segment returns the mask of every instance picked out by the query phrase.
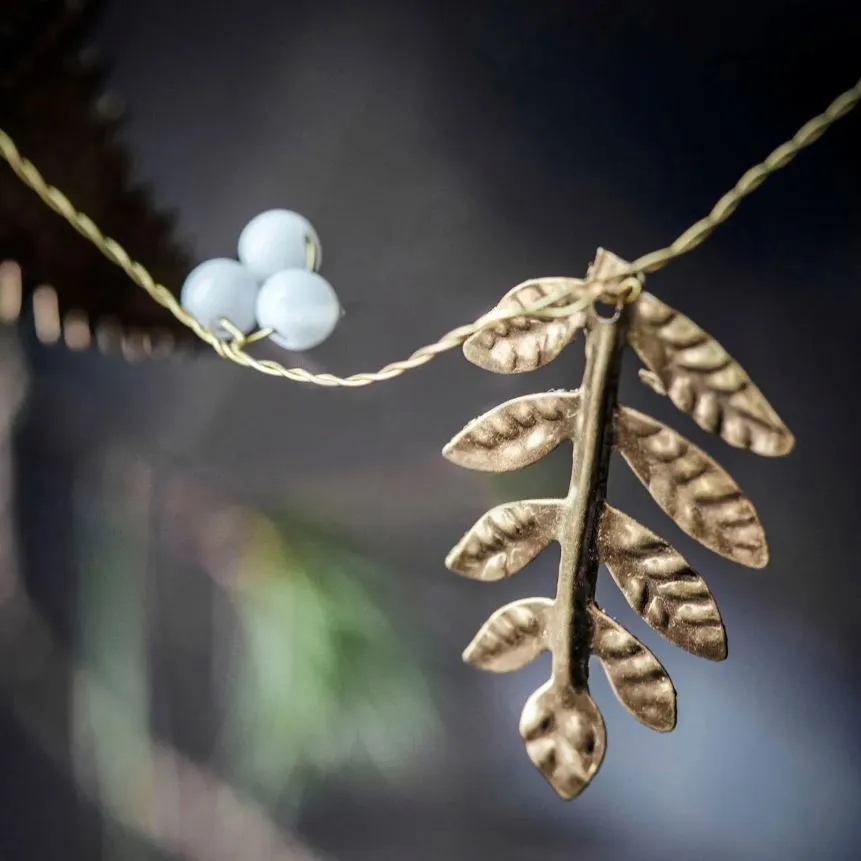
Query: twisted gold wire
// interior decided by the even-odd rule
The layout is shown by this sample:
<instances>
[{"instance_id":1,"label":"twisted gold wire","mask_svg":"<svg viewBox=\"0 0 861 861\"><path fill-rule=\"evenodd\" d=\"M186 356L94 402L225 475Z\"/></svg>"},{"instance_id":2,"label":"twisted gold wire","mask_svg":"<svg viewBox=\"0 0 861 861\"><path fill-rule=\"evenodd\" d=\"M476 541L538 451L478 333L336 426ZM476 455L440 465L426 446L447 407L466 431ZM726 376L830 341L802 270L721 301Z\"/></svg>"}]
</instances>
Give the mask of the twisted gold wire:
<instances>
[{"instance_id":1,"label":"twisted gold wire","mask_svg":"<svg viewBox=\"0 0 861 861\"><path fill-rule=\"evenodd\" d=\"M214 349L221 357L268 375L329 387L359 387L394 378L429 362L442 353L462 345L467 339L483 329L509 319L526 316L547 317L566 316L577 312L603 298L615 302L618 296L605 296L604 286L608 279L590 279L577 285L582 294L575 302L559 307L548 308L571 294L561 290L527 307L507 312L491 311L471 323L454 328L433 343L419 348L405 359L390 363L375 372L358 373L343 377L327 373L312 373L300 368L288 368L275 361L254 359L243 348L263 336L260 332L247 337L233 329L231 341L222 341L188 314L169 290L155 281L143 265L133 260L119 243L104 234L87 215L79 211L59 189L47 183L34 165L21 155L11 137L0 128L0 154L20 179L48 205L178 320ZM731 189L719 199L708 214L687 229L669 245L637 258L622 275L638 277L654 272L697 247L734 213L740 203L770 176L788 164L801 151L818 139L838 120L850 112L861 100L861 83L860 79L854 86L836 98L824 112L804 124L790 139L773 150L763 161L746 171ZM626 279L627 292L624 301L632 301L640 292Z\"/></svg>"}]
</instances>

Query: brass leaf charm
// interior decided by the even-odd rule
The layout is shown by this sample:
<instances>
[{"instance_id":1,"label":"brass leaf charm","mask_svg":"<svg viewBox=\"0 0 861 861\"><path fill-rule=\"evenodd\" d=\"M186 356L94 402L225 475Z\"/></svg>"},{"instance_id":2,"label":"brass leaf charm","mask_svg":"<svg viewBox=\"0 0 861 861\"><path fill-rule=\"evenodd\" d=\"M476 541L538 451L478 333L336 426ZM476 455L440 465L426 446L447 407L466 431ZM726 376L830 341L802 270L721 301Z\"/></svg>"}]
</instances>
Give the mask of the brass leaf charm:
<instances>
[{"instance_id":1,"label":"brass leaf charm","mask_svg":"<svg viewBox=\"0 0 861 861\"><path fill-rule=\"evenodd\" d=\"M471 422L443 448L443 455L457 465L476 470L500 472L515 470L530 465L548 454L573 433L575 417L580 400L579 392L550 392L516 398L498 406Z\"/></svg>"},{"instance_id":2,"label":"brass leaf charm","mask_svg":"<svg viewBox=\"0 0 861 861\"><path fill-rule=\"evenodd\" d=\"M560 502L551 500L531 500L508 503L498 506L486 513L466 534L451 551L446 559L446 567L472 579L490 581L498 580L513 575L542 551L555 536L559 513Z\"/></svg>"},{"instance_id":3,"label":"brass leaf charm","mask_svg":"<svg viewBox=\"0 0 861 861\"><path fill-rule=\"evenodd\" d=\"M753 505L729 475L700 449L663 424L628 407L619 407L616 425L616 444L620 452L655 500L683 531L712 550L748 567L759 568L767 565L768 551L763 530Z\"/></svg>"},{"instance_id":4,"label":"brass leaf charm","mask_svg":"<svg viewBox=\"0 0 861 861\"><path fill-rule=\"evenodd\" d=\"M544 319L533 317L516 317L503 321L472 336L463 345L464 356L475 365L497 373L511 374L535 370L549 363L575 338L577 331L585 326L588 313L584 310L568 317ZM510 312L532 305L547 296L567 291L569 295L548 307L558 307L569 304L577 298L583 281L572 278L543 278L524 282L516 286L500 301L495 310Z\"/></svg>"},{"instance_id":5,"label":"brass leaf charm","mask_svg":"<svg viewBox=\"0 0 861 861\"><path fill-rule=\"evenodd\" d=\"M547 648L546 627L553 602L546 598L531 598L516 601L497 610L482 627L462 655L464 661L484 670L500 673L518 669L528 664Z\"/></svg>"},{"instance_id":6,"label":"brass leaf charm","mask_svg":"<svg viewBox=\"0 0 861 861\"><path fill-rule=\"evenodd\" d=\"M630 605L650 626L676 645L698 656L717 661L726 659L727 651L725 632L717 605L705 582L673 547L627 515L605 504L600 521L597 542L599 559L605 564Z\"/></svg>"},{"instance_id":7,"label":"brass leaf charm","mask_svg":"<svg viewBox=\"0 0 861 861\"><path fill-rule=\"evenodd\" d=\"M717 341L686 317L645 291L633 305L628 340L640 358L656 376L664 391L677 408L690 415L702 429L719 435L730 444L766 456L786 455L794 446L794 437L743 369Z\"/></svg>"},{"instance_id":8,"label":"brass leaf charm","mask_svg":"<svg viewBox=\"0 0 861 861\"><path fill-rule=\"evenodd\" d=\"M526 744L527 754L560 796L568 800L580 793L596 774L604 758L606 743L605 725L599 710L586 689L554 684L552 680L536 690L527 701L521 716L519 731Z\"/></svg>"},{"instance_id":9,"label":"brass leaf charm","mask_svg":"<svg viewBox=\"0 0 861 861\"><path fill-rule=\"evenodd\" d=\"M664 668L655 656L627 630L593 604L590 609L594 625L593 642L593 652L600 660L610 683L619 700L631 714L647 726L659 732L670 732L676 725L676 693L672 683Z\"/></svg>"},{"instance_id":10,"label":"brass leaf charm","mask_svg":"<svg viewBox=\"0 0 861 861\"><path fill-rule=\"evenodd\" d=\"M726 637L719 610L705 582L670 544L605 502L612 449L616 447L657 502L684 532L718 553L752 568L766 565L768 554L764 534L754 507L730 476L698 447L654 419L618 404L617 393L624 350L632 346L648 366L640 371L641 380L691 414L701 427L716 431L733 444L764 454L784 454L792 445L792 436L736 363L693 323L641 291L642 279L632 277L627 262L600 248L586 276L604 285L601 300L617 305L615 315L574 315L565 323L523 319L469 339L465 351L472 362L501 373L531 370L551 360L583 327L586 332L586 366L579 390L532 395L505 402L469 424L443 450L449 461L473 469L501 472L528 466L551 452L562 441L573 439L570 483L564 499L528 500L499 505L482 516L447 556L447 567L476 580L498 580L518 572L554 540L561 546L556 598L528 598L496 610L463 653L464 660L486 670L504 672L522 667L547 649L552 655L550 680L528 698L519 724L529 757L562 798L572 799L590 783L602 763L606 746L605 723L589 691L589 663L593 655L601 662L616 696L628 711L648 727L666 733L677 721L676 693L670 677L656 656L628 630L605 614L595 603L599 563L604 562L632 608L659 634L693 654L717 661L726 658ZM550 278L521 285L502 300L521 308L552 287Z\"/></svg>"}]
</instances>

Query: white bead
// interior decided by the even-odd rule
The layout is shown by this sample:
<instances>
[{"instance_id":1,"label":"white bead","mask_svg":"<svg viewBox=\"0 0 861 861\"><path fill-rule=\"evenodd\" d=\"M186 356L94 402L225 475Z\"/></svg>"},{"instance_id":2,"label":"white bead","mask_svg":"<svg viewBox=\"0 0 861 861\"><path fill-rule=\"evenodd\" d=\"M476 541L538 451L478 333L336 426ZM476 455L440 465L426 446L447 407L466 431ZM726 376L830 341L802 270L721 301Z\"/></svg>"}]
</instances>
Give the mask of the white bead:
<instances>
[{"instance_id":1,"label":"white bead","mask_svg":"<svg viewBox=\"0 0 861 861\"><path fill-rule=\"evenodd\" d=\"M242 230L238 244L238 258L262 281L280 271L290 269L319 269L321 257L321 247L316 231L307 219L297 213L286 210L269 210L254 217Z\"/></svg>"},{"instance_id":2,"label":"white bead","mask_svg":"<svg viewBox=\"0 0 861 861\"><path fill-rule=\"evenodd\" d=\"M247 268L237 261L219 258L206 261L195 268L187 277L182 288L180 300L183 307L202 325L211 331L219 338L227 339L231 336L219 323L219 319L226 318L243 333L250 333L256 326L255 306L260 285L259 281Z\"/></svg>"},{"instance_id":3,"label":"white bead","mask_svg":"<svg viewBox=\"0 0 861 861\"><path fill-rule=\"evenodd\" d=\"M296 351L306 350L318 345L328 338L334 330L341 315L341 308L335 291L325 279L316 273L298 269L280 271L268 279L261 288L257 300L257 322L261 329L272 328L274 332L271 339L286 349Z\"/></svg>"}]
</instances>

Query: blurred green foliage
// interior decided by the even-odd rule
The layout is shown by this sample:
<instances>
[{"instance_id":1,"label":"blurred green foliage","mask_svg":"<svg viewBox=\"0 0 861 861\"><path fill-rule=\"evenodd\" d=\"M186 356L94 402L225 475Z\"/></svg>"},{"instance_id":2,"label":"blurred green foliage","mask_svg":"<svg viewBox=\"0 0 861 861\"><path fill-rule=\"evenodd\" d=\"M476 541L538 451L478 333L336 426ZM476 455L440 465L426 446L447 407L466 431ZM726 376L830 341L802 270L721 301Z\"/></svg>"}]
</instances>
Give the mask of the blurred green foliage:
<instances>
[{"instance_id":1,"label":"blurred green foliage","mask_svg":"<svg viewBox=\"0 0 861 861\"><path fill-rule=\"evenodd\" d=\"M232 715L232 750L238 778L258 795L287 802L323 778L351 779L371 768L384 777L395 778L410 766L412 754L426 748L437 726L428 685L416 662L416 649L386 616L375 596L383 572L342 540L319 527L284 516L275 521L255 515L250 528L235 595L243 633L243 650Z\"/></svg>"},{"instance_id":2,"label":"blurred green foliage","mask_svg":"<svg viewBox=\"0 0 861 861\"><path fill-rule=\"evenodd\" d=\"M225 734L226 776L247 792L285 812L321 780L396 779L409 773L415 757L432 744L438 725L427 680L419 667L418 652L407 620L398 618L397 607L382 609L386 572L329 530L291 514L274 518L243 508L244 540L237 565L229 577L212 582L225 589L234 607L239 630L232 684L227 691ZM117 798L129 798L150 781L149 726L151 685L148 662L147 571L158 536L133 493L106 480L81 495L76 521L80 582L79 651L87 670L110 687L112 699L89 694L74 720L88 738L80 737L81 768L96 769L102 790ZM188 606L187 613L209 612L204 606Z\"/></svg>"}]
</instances>

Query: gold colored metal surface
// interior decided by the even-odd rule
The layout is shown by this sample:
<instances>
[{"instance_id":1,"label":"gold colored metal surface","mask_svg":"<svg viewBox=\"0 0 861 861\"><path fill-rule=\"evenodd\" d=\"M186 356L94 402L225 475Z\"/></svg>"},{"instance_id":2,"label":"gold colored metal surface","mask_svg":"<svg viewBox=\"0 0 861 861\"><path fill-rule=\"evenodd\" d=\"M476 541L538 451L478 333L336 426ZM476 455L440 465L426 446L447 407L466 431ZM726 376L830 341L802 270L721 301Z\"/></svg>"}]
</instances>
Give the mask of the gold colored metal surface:
<instances>
[{"instance_id":1,"label":"gold colored metal surface","mask_svg":"<svg viewBox=\"0 0 861 861\"><path fill-rule=\"evenodd\" d=\"M498 506L485 514L453 549L446 560L447 567L469 578L488 581L503 579L517 572L540 553L555 536L561 508L560 502L553 500L516 501Z\"/></svg>"},{"instance_id":2,"label":"gold colored metal surface","mask_svg":"<svg viewBox=\"0 0 861 861\"><path fill-rule=\"evenodd\" d=\"M714 461L698 448L665 425L628 407L620 407L616 424L616 444L620 452L655 500L683 531L717 553L749 567L759 568L767 565L768 553L764 532L753 505L730 476Z\"/></svg>"},{"instance_id":3,"label":"gold colored metal surface","mask_svg":"<svg viewBox=\"0 0 861 861\"><path fill-rule=\"evenodd\" d=\"M570 438L574 419L580 404L579 392L549 392L514 399L498 406L471 422L449 442L443 451L444 456L456 464L467 468L486 471L501 472L516 470L536 462L548 454L562 442Z\"/></svg>"},{"instance_id":4,"label":"gold colored metal surface","mask_svg":"<svg viewBox=\"0 0 861 861\"><path fill-rule=\"evenodd\" d=\"M626 629L593 604L590 608L594 629L592 644L593 653L600 659L612 688L623 706L635 717L648 727L661 732L671 731L676 725L676 692L666 671L656 657Z\"/></svg>"},{"instance_id":5,"label":"gold colored metal surface","mask_svg":"<svg viewBox=\"0 0 861 861\"><path fill-rule=\"evenodd\" d=\"M487 370L499 373L519 373L537 369L549 363L575 338L577 332L585 327L588 313L585 309L566 317L547 319L525 316L504 320L470 337L463 345L464 356L471 362ZM548 296L562 294L566 297L548 306L561 307L570 301L570 297L578 298L583 293L581 280L569 278L545 278L525 282L515 287L500 301L495 310L506 312L526 309Z\"/></svg>"},{"instance_id":6,"label":"gold colored metal surface","mask_svg":"<svg viewBox=\"0 0 861 861\"><path fill-rule=\"evenodd\" d=\"M759 455L774 456L787 454L795 444L793 436L738 363L730 357L720 344L686 317L645 292L632 307L628 338L629 343L654 376L648 381L652 388L667 395L676 407L690 415L702 429L719 435L731 445L752 450Z\"/></svg>"},{"instance_id":7,"label":"gold colored metal surface","mask_svg":"<svg viewBox=\"0 0 861 861\"><path fill-rule=\"evenodd\" d=\"M718 607L705 582L673 547L627 515L605 504L601 517L597 539L597 550L600 562L604 563L630 605L651 627L676 645L696 655L717 661L725 659L727 654L726 637Z\"/></svg>"},{"instance_id":8,"label":"gold colored metal surface","mask_svg":"<svg viewBox=\"0 0 861 861\"><path fill-rule=\"evenodd\" d=\"M516 601L496 611L480 630L463 654L463 660L479 668L495 672L507 672L521 668L533 660L547 648L547 628L550 621L553 602L549 599L540 597Z\"/></svg>"},{"instance_id":9,"label":"gold colored metal surface","mask_svg":"<svg viewBox=\"0 0 861 861\"><path fill-rule=\"evenodd\" d=\"M718 553L750 567L762 567L769 558L763 530L753 506L730 476L701 450L663 424L616 402L622 353L630 345L649 366L641 375L659 394L667 393L701 425L733 444L766 455L784 454L792 447L792 436L731 356L688 320L639 289L631 292L629 264L600 249L586 277L603 279L609 297L620 304L610 320L590 309L570 320L568 328L549 328L563 317L521 325L502 325L467 342L463 350L473 362L504 374L537 368L554 358L582 327L585 331L586 369L578 391L537 394L509 400L468 424L443 450L449 461L474 470L504 472L531 465L568 439L574 441L569 491L564 499L515 501L495 507L479 519L447 556L446 566L471 579L493 581L516 574L555 540L561 550L556 598L527 598L495 611L463 653L464 661L491 672L506 672L523 667L547 649L552 655L551 679L528 698L519 725L528 755L560 796L571 799L589 784L602 763L606 745L604 721L588 690L590 657L599 659L620 702L633 716L655 731L668 732L676 725L676 693L667 671L645 645L594 603L599 562L604 562L632 608L659 634L693 654L718 661L726 657L726 635L717 605L705 582L668 543L605 501L611 452L618 450L658 503L683 531ZM544 279L516 287L503 301L534 301L521 291L545 289L555 279Z\"/></svg>"},{"instance_id":10,"label":"gold colored metal surface","mask_svg":"<svg viewBox=\"0 0 861 861\"><path fill-rule=\"evenodd\" d=\"M606 750L606 734L603 718L587 689L556 685L551 681L536 690L527 701L522 713L519 730L525 743L527 754L562 798L571 799L585 788L600 768Z\"/></svg>"}]
</instances>

